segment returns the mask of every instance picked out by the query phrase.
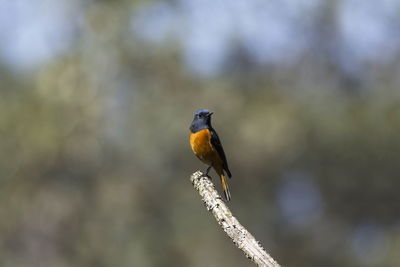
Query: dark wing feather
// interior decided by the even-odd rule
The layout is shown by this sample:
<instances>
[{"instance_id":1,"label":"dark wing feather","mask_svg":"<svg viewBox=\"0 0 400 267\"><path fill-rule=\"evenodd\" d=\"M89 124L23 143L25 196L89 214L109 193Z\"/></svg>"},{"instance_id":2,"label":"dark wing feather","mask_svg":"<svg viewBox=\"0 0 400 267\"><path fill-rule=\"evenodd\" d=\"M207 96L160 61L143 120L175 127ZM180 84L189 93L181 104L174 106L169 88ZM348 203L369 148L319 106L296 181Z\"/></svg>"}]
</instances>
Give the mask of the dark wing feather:
<instances>
[{"instance_id":1,"label":"dark wing feather","mask_svg":"<svg viewBox=\"0 0 400 267\"><path fill-rule=\"evenodd\" d=\"M211 142L214 147L217 151L219 155L223 162L223 167L227 174L229 178L232 176L230 170L229 170L227 161L222 145L218 136L216 132L213 128L210 129L211 133Z\"/></svg>"}]
</instances>

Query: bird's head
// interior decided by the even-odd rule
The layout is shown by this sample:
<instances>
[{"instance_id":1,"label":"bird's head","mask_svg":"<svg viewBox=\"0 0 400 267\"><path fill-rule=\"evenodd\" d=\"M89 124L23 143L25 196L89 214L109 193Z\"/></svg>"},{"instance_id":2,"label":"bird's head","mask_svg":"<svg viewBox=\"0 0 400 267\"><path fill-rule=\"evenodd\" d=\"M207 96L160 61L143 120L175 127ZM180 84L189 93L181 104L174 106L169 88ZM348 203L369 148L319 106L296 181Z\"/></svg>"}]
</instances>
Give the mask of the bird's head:
<instances>
[{"instance_id":1,"label":"bird's head","mask_svg":"<svg viewBox=\"0 0 400 267\"><path fill-rule=\"evenodd\" d=\"M211 120L211 116L213 113L206 109L200 109L195 112L194 119L200 120L209 121Z\"/></svg>"},{"instance_id":2,"label":"bird's head","mask_svg":"<svg viewBox=\"0 0 400 267\"><path fill-rule=\"evenodd\" d=\"M205 129L211 127L211 116L213 113L206 109L200 109L195 112L193 121L191 126L191 130L194 132L199 131L197 130Z\"/></svg>"}]
</instances>

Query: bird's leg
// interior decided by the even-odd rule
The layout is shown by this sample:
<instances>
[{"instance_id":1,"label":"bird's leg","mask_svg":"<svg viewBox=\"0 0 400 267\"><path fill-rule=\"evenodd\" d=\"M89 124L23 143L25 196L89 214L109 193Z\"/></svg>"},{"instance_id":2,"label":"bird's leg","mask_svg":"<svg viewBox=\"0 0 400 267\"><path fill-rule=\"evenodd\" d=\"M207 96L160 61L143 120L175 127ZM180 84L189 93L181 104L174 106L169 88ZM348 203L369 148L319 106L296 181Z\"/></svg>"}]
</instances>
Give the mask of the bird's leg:
<instances>
[{"instance_id":1,"label":"bird's leg","mask_svg":"<svg viewBox=\"0 0 400 267\"><path fill-rule=\"evenodd\" d=\"M211 178L208 174L212 166L211 164L207 169L205 173L205 176L209 177L210 178Z\"/></svg>"}]
</instances>

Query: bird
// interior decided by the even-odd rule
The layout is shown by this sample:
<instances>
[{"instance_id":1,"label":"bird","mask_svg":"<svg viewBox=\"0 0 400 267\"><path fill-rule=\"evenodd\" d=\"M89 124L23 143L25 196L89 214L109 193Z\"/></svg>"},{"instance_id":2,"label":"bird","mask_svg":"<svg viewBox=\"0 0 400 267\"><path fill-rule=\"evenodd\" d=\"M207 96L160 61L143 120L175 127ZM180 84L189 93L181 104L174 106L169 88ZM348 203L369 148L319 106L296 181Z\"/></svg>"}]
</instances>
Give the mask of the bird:
<instances>
[{"instance_id":1,"label":"bird","mask_svg":"<svg viewBox=\"0 0 400 267\"><path fill-rule=\"evenodd\" d=\"M195 155L204 163L209 166L206 171L207 176L212 166L220 178L224 196L227 201L231 201L231 196L227 180L226 175L231 178L231 173L229 169L225 153L222 145L217 133L211 125L211 118L212 112L206 109L200 109L195 112L193 121L190 126L190 145Z\"/></svg>"}]
</instances>

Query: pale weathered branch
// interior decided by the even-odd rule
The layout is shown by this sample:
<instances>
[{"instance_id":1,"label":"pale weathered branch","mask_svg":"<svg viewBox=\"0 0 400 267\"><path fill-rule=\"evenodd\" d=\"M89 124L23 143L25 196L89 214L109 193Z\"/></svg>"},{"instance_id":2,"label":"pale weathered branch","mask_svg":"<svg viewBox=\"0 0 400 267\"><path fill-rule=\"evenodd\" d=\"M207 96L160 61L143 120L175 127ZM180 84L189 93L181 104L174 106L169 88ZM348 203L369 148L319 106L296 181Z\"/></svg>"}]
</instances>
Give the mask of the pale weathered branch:
<instances>
[{"instance_id":1,"label":"pale weathered branch","mask_svg":"<svg viewBox=\"0 0 400 267\"><path fill-rule=\"evenodd\" d=\"M211 180L201 172L197 171L191 175L190 179L194 187L200 194L206 207L214 216L218 223L229 237L230 237L236 246L243 251L247 258L251 260L259 266L276 267L280 266L263 248L260 244L239 222L233 215L217 192Z\"/></svg>"}]
</instances>

